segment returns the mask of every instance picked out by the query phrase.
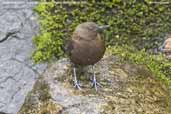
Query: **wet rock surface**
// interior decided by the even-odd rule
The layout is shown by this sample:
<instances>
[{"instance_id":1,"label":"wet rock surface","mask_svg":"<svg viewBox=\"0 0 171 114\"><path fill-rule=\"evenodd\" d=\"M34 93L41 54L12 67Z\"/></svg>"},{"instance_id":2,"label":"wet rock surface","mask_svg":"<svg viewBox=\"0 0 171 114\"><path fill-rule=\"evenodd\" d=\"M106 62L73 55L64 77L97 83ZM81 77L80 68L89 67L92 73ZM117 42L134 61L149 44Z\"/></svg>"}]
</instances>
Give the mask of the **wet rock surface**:
<instances>
[{"instance_id":1,"label":"wet rock surface","mask_svg":"<svg viewBox=\"0 0 171 114\"><path fill-rule=\"evenodd\" d=\"M32 61L31 60L31 55L33 51L34 46L32 42L32 37L38 33L39 31L39 26L36 20L36 16L37 17L35 13L33 13L32 9L35 5L29 5L27 4L28 0L0 0L0 55L0 112L8 113L12 114L16 114L19 110L22 105L27 94L32 88L39 75L39 74L43 72L46 66L45 64L34 65ZM18 2L22 2L22 4L18 4Z\"/></svg>"},{"instance_id":2,"label":"wet rock surface","mask_svg":"<svg viewBox=\"0 0 171 114\"><path fill-rule=\"evenodd\" d=\"M128 63L120 63L118 58L111 56L105 56L95 67L95 71L99 82L101 83L102 87L98 89L98 93L91 86L89 78L92 74L91 68L85 68L88 70L86 72L80 75L80 79L82 87L81 91L77 90L73 87L71 67L70 63L67 59L63 59L51 64L39 80L39 83L46 83L47 87L46 91L42 92L31 92L32 95L27 96L27 99L39 99L35 102L32 102L36 100L26 100L19 114L25 114L22 112L29 112L37 110L40 112L52 113L56 111L60 114L171 114L171 92L169 86L166 86L164 83L157 79L153 75L145 66L140 65L136 65ZM53 103L52 107L41 109L43 108L28 108L27 104L35 104L30 107L46 104L50 104ZM47 96L44 94L47 93L48 98L46 97L43 101L39 96ZM34 87L35 88L39 87L39 89L36 89L37 91L42 90L39 85ZM51 108L53 107L59 107L57 108ZM38 113L36 114L42 114Z\"/></svg>"}]
</instances>

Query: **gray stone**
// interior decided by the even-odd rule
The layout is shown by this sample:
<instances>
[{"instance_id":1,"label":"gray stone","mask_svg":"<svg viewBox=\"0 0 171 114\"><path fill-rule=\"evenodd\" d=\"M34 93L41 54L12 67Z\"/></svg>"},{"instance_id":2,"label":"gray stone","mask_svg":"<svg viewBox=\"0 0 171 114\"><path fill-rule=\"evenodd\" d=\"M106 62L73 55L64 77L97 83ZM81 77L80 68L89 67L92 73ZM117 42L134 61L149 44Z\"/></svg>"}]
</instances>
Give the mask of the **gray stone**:
<instances>
[{"instance_id":1,"label":"gray stone","mask_svg":"<svg viewBox=\"0 0 171 114\"><path fill-rule=\"evenodd\" d=\"M0 0L1 4L0 5L0 113L5 112L3 113L17 114L24 101L25 98L29 91L31 91L33 86L39 75L43 72L46 67L46 64L39 64L35 65L31 59L31 55L33 51L34 47L33 43L32 42L32 37L37 34L39 33L39 26L36 20L37 16L32 10L33 6L34 7L33 3L32 5L28 5L27 0ZM22 2L22 4L16 4L20 2ZM13 4L11 3L9 2L13 2Z\"/></svg>"}]
</instances>

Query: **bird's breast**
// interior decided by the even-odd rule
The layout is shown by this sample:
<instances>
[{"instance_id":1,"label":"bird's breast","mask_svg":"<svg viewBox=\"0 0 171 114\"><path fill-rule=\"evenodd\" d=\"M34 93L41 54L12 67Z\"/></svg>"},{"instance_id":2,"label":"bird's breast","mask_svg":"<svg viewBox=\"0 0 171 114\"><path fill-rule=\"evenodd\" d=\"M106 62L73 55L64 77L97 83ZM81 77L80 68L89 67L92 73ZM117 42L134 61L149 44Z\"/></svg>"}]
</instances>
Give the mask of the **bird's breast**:
<instances>
[{"instance_id":1,"label":"bird's breast","mask_svg":"<svg viewBox=\"0 0 171 114\"><path fill-rule=\"evenodd\" d=\"M103 41L100 39L95 39L97 40L87 41L78 41L74 44L74 48L71 53L71 61L76 64L81 65L92 65L99 61L103 56L105 51L105 45L104 41Z\"/></svg>"}]
</instances>

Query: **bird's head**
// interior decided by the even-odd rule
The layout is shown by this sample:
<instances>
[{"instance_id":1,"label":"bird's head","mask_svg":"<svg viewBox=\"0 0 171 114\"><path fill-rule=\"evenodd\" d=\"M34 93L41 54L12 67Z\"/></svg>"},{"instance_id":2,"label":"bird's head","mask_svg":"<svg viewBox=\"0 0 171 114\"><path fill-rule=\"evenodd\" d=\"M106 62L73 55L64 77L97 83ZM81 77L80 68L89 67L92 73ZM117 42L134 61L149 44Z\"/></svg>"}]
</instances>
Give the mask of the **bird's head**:
<instances>
[{"instance_id":1,"label":"bird's head","mask_svg":"<svg viewBox=\"0 0 171 114\"><path fill-rule=\"evenodd\" d=\"M100 26L93 22L85 22L83 23L79 25L78 24L78 28L80 28L87 31L92 32L100 32L110 27L108 26L110 25L106 25Z\"/></svg>"},{"instance_id":2,"label":"bird's head","mask_svg":"<svg viewBox=\"0 0 171 114\"><path fill-rule=\"evenodd\" d=\"M89 40L90 38L90 40L95 38L97 35L99 33L108 28L109 28L109 25L106 25L100 26L93 22L85 22L81 24L76 27L75 33L76 33L77 35L78 33L81 38Z\"/></svg>"}]
</instances>

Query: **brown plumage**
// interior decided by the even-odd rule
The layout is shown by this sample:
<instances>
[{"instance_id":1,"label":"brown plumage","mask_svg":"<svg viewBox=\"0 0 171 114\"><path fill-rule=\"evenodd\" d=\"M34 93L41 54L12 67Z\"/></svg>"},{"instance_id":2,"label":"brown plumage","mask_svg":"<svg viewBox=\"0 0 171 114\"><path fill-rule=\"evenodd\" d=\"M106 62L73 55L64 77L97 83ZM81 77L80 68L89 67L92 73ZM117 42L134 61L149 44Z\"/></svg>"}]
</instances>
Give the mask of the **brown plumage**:
<instances>
[{"instance_id":1,"label":"brown plumage","mask_svg":"<svg viewBox=\"0 0 171 114\"><path fill-rule=\"evenodd\" d=\"M105 51L105 43L102 39L100 35L97 30L97 26L96 24L91 22L87 22L87 23L80 24L76 29L73 34L72 41L73 48L70 53L70 58L73 63L79 65L83 66L86 65L93 65L99 61L103 56Z\"/></svg>"},{"instance_id":2,"label":"brown plumage","mask_svg":"<svg viewBox=\"0 0 171 114\"><path fill-rule=\"evenodd\" d=\"M105 52L105 43L102 38L100 34L100 30L101 31L109 27L108 26L108 25L103 26L99 26L93 22L86 22L77 26L74 32L71 40L68 44L66 48L66 50L69 54L70 59L73 64L83 66L89 65L93 65L99 61L103 56ZM80 88L78 84L76 84L77 82L77 80L75 80L75 86L78 88ZM76 74L74 68L74 73L76 79ZM95 88L97 89L95 83ZM93 82L96 83L98 82ZM95 78L95 75L94 76Z\"/></svg>"}]
</instances>

